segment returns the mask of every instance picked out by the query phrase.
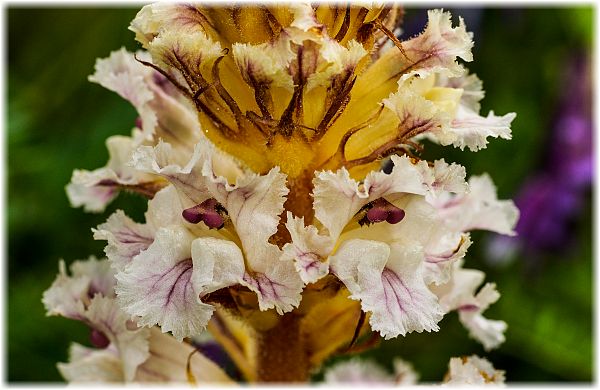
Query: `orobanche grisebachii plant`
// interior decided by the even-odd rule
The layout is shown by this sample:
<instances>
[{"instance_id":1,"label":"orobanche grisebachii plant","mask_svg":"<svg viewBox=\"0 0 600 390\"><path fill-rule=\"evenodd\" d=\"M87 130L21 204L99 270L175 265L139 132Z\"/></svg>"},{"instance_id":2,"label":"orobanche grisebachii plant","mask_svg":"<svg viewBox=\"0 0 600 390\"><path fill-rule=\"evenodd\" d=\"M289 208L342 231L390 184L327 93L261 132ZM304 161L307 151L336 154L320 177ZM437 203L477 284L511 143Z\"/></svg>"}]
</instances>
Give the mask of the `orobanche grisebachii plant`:
<instances>
[{"instance_id":1,"label":"orobanche grisebachii plant","mask_svg":"<svg viewBox=\"0 0 600 390\"><path fill-rule=\"evenodd\" d=\"M58 277L42 298L49 314L80 320L90 327L92 348L73 343L68 363L58 363L59 370L68 381L122 381L198 382L233 381L217 364L198 351L208 337L219 343L245 382L306 381L331 356L357 353L374 347L381 341L423 331L438 331L441 317L455 310L471 336L488 350L503 343L506 324L481 315L500 296L491 282L482 286L484 273L463 267L472 229L482 229L510 235L519 213L511 201L498 200L492 180L486 175L466 179L465 167L442 160L426 161L421 156L423 140L475 151L486 147L489 137L511 138L510 124L515 114L481 116L482 82L457 61L472 61L472 38L461 19L455 27L448 12L429 10L427 27L420 35L401 42L397 37L404 12L397 6L274 5L242 6L160 3L143 7L129 26L144 49L133 54L121 49L98 61L90 80L118 93L133 104L139 115L131 136L111 136L106 142L111 157L105 167L92 171L76 170L67 189L71 204L99 213L123 189L149 198L144 223L135 222L119 209L92 232L95 239L106 241L106 259L75 261L68 274L62 261ZM449 383L500 382L504 376L484 359L474 356L450 360ZM400 364L408 383L416 377L405 362ZM339 382L344 366L325 376Z\"/></svg>"}]
</instances>

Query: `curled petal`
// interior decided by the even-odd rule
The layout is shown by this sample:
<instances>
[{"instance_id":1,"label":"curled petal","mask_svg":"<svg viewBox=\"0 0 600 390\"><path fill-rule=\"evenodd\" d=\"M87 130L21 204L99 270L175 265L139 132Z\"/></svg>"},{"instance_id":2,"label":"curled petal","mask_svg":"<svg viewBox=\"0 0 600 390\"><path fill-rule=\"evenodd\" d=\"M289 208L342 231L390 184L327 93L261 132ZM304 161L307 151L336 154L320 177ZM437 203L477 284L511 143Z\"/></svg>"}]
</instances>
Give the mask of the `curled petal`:
<instances>
[{"instance_id":1,"label":"curled petal","mask_svg":"<svg viewBox=\"0 0 600 390\"><path fill-rule=\"evenodd\" d=\"M150 108L149 103L153 98L153 94L146 81L146 77L151 77L153 70L136 61L132 54L127 52L125 48L121 48L120 50L112 52L109 58L103 59L97 59L95 66L95 73L88 77L89 81L97 83L108 89L117 93L123 98L129 101L137 110L141 118L144 132L148 134L152 134L157 123L156 113Z\"/></svg>"},{"instance_id":2,"label":"curled petal","mask_svg":"<svg viewBox=\"0 0 600 390\"><path fill-rule=\"evenodd\" d=\"M320 62L314 74L309 77L306 90L309 91L318 86L329 86L334 78L342 79L355 70L359 63L368 53L361 44L354 40L350 41L346 48L333 39L323 39L320 53Z\"/></svg>"},{"instance_id":3,"label":"curled petal","mask_svg":"<svg viewBox=\"0 0 600 390\"><path fill-rule=\"evenodd\" d=\"M242 245L247 262L247 268L243 284L257 293L261 310L265 310L275 307L279 313L290 311L299 304L303 284L291 260L280 260L282 252L277 246L268 242L269 238L276 233L286 196L289 190L286 186L286 176L280 172L277 166L264 175L248 174L238 179L235 185L231 185L226 178L216 173L213 163L209 160L205 165L203 171L208 180L207 186L218 202L226 209Z\"/></svg>"},{"instance_id":4,"label":"curled petal","mask_svg":"<svg viewBox=\"0 0 600 390\"><path fill-rule=\"evenodd\" d=\"M219 178L225 183L231 180L235 182L238 177L244 176L244 172L239 167L231 158L215 150L211 143L205 140L201 140L195 146L191 156L180 153L171 146L171 144L160 141L155 147L143 146L137 149L133 154L131 164L140 171L158 174L171 182L180 196L183 208L193 207L214 196L207 188L207 170L204 166L209 160L218 162L209 176Z\"/></svg>"},{"instance_id":5,"label":"curled petal","mask_svg":"<svg viewBox=\"0 0 600 390\"><path fill-rule=\"evenodd\" d=\"M98 213L104 211L106 205L112 201L118 194L118 189L113 186L104 186L96 185L104 180L100 178L111 174L104 171L106 170L102 169L92 172L81 170L74 170L71 182L67 185L66 190L70 203L72 207L79 207L83 206L86 212ZM90 185L86 184L94 183Z\"/></svg>"},{"instance_id":6,"label":"curled petal","mask_svg":"<svg viewBox=\"0 0 600 390\"><path fill-rule=\"evenodd\" d=\"M486 351L496 348L505 341L504 333L507 329L507 325L504 321L492 320L483 317L482 312L486 310L489 305L495 302L499 299L500 295L495 288L495 284L491 283L487 283L477 294L475 297L476 304L473 306L468 306L464 308L458 307L460 321L469 331L470 336L481 343Z\"/></svg>"},{"instance_id":7,"label":"curled petal","mask_svg":"<svg viewBox=\"0 0 600 390\"><path fill-rule=\"evenodd\" d=\"M114 273L106 260L98 260L92 256L88 260L82 261L75 261L70 265L71 276L67 275L65 263L62 259L59 263L59 273L50 288L44 292L42 300L47 311L47 315L60 315L68 318L81 320L84 316L85 308L89 304L92 297L98 293L106 297L114 297L114 290L115 280Z\"/></svg>"},{"instance_id":8,"label":"curled petal","mask_svg":"<svg viewBox=\"0 0 600 390\"><path fill-rule=\"evenodd\" d=\"M97 293L98 293L105 297L114 297L115 295L114 288L116 281L114 274L114 270L111 269L109 263L106 259L98 260L94 256L90 256L86 261L76 261L71 264L70 267L73 279L82 278L89 278L89 284L87 294L89 297L93 297Z\"/></svg>"},{"instance_id":9,"label":"curled petal","mask_svg":"<svg viewBox=\"0 0 600 390\"><path fill-rule=\"evenodd\" d=\"M291 311L300 304L303 283L291 261L278 261L281 251L275 246L271 246L264 252L265 256L261 263L252 265L253 272L246 272L242 284L257 294L259 303L260 310L266 310L275 308L280 315L286 312Z\"/></svg>"},{"instance_id":10,"label":"curled petal","mask_svg":"<svg viewBox=\"0 0 600 390\"><path fill-rule=\"evenodd\" d=\"M98 83L108 89L118 93L122 97L131 102L138 112L141 123L140 128L144 130L137 141L151 141L161 139L175 145L182 150L191 151L191 147L202 137L195 109L183 94L172 85L163 75L138 61L135 57L146 62L150 60L149 55L145 52L130 53L123 48L118 51L112 52L108 58L97 60L94 75L90 76L88 80Z\"/></svg>"},{"instance_id":11,"label":"curled petal","mask_svg":"<svg viewBox=\"0 0 600 390\"><path fill-rule=\"evenodd\" d=\"M271 236L277 232L277 226L279 222L279 216L283 211L283 204L289 190L286 185L286 176L279 171L278 167L271 169L268 174L262 176L250 173L238 179L235 185L230 185L227 179L216 172L215 164L211 161L206 161L202 172L207 179L208 190L213 196L227 211L242 243L246 254L251 261L258 261L256 255L260 254L263 247Z\"/></svg>"},{"instance_id":12,"label":"curled petal","mask_svg":"<svg viewBox=\"0 0 600 390\"><path fill-rule=\"evenodd\" d=\"M145 213L147 224L138 224L125 215L123 211L118 210L108 218L107 222L99 225L97 229L93 229L95 240L107 240L108 243L104 250L112 265L116 270L120 271L140 253L145 250L152 244L156 230L161 227L180 223L181 204L174 186L167 186L156 194L148 203L148 211Z\"/></svg>"},{"instance_id":13,"label":"curled petal","mask_svg":"<svg viewBox=\"0 0 600 390\"><path fill-rule=\"evenodd\" d=\"M194 6L187 4L159 3L153 3L142 8L131 23L130 30L136 33L136 39L141 43L144 48L148 48L149 43L165 29L165 25L170 25L170 29L175 29L182 33L186 33L190 34L204 31L204 24L206 21L201 12Z\"/></svg>"},{"instance_id":14,"label":"curled petal","mask_svg":"<svg viewBox=\"0 0 600 390\"><path fill-rule=\"evenodd\" d=\"M439 160L434 160L433 167L429 167L426 161L421 161L416 165L421 171L424 182L428 189L431 196L436 197L442 192L463 193L468 192L468 186L465 179L466 177L466 171L464 167L455 163L450 164L446 163L444 159Z\"/></svg>"},{"instance_id":15,"label":"curled petal","mask_svg":"<svg viewBox=\"0 0 600 390\"><path fill-rule=\"evenodd\" d=\"M65 263L62 259L59 263L59 273L50 288L44 292L42 300L48 315L58 315L73 319L81 319L84 308L84 301L89 301L88 293L89 289L90 281L89 277L72 278L67 275Z\"/></svg>"},{"instance_id":16,"label":"curled petal","mask_svg":"<svg viewBox=\"0 0 600 390\"><path fill-rule=\"evenodd\" d=\"M194 272L191 254L191 243L194 238L184 227L173 226L169 228L162 228L158 230L153 244L145 251L139 254L123 271L116 275L118 281L116 289L118 299L124 310L133 316L139 316L138 324L142 326L160 325L164 332L172 331L174 337L179 340L198 334L204 329L214 310L212 306L202 303L199 298L199 292L194 288L193 277Z\"/></svg>"},{"instance_id":17,"label":"curled petal","mask_svg":"<svg viewBox=\"0 0 600 390\"><path fill-rule=\"evenodd\" d=\"M439 297L440 304L445 312L454 310L458 311L460 321L469 331L470 336L481 343L487 351L497 347L505 340L504 333L507 327L506 323L502 321L490 320L481 315L490 305L498 300L500 296L493 284L488 283L476 293L479 286L483 281L485 276L483 272L476 270L462 268L462 261L454 262L451 279L446 283L439 286L430 286L431 290Z\"/></svg>"},{"instance_id":18,"label":"curled petal","mask_svg":"<svg viewBox=\"0 0 600 390\"><path fill-rule=\"evenodd\" d=\"M451 14L440 10L428 10L428 23L424 32L418 36L403 43L404 49L408 58L412 60L415 69L404 77L417 74L422 77L433 72L439 72L454 76L460 76L465 69L456 62L457 56L466 61L473 61L471 50L473 46L472 34L466 31L463 19L459 17L459 23L458 27L452 27Z\"/></svg>"},{"instance_id":19,"label":"curled petal","mask_svg":"<svg viewBox=\"0 0 600 390\"><path fill-rule=\"evenodd\" d=\"M437 323L444 316L436 298L427 288L423 280L422 271L423 254L419 247L408 248L400 246L391 247L383 242L354 239L344 242L331 258L332 270L352 293L351 298L361 301L364 312L371 312L370 322L372 329L380 332L382 336L388 339L414 331L438 331Z\"/></svg>"},{"instance_id":20,"label":"curled petal","mask_svg":"<svg viewBox=\"0 0 600 390\"><path fill-rule=\"evenodd\" d=\"M441 134L436 134L440 143L444 145L452 144L453 146L458 147L462 150L467 147L472 151L476 151L487 148L487 138L490 137L510 140L512 137L510 125L516 116L515 112L500 116L495 116L492 110L487 117L483 117L476 113L460 107L454 119L450 123L449 127L443 130Z\"/></svg>"},{"instance_id":21,"label":"curled petal","mask_svg":"<svg viewBox=\"0 0 600 390\"><path fill-rule=\"evenodd\" d=\"M389 109L395 113L399 121L397 133L397 138L402 139L410 139L420 134L433 132L443 127L449 121L454 104L452 104L455 99L448 99L451 103L441 107L434 102L425 98L415 91L413 91L411 82L399 88L398 92L392 94L387 98L382 101L385 107Z\"/></svg>"},{"instance_id":22,"label":"curled petal","mask_svg":"<svg viewBox=\"0 0 600 390\"><path fill-rule=\"evenodd\" d=\"M84 206L85 211L92 212L103 212L107 204L117 197L120 186L127 186L131 187L142 186L139 190L143 192L143 185L149 184L153 187L160 184L154 184L156 178L136 170L126 165L130 158L136 143L132 137L118 136L112 136L107 139L106 144L110 157L106 166L93 171L79 170L74 171L70 183L66 186L66 191L72 206L77 207Z\"/></svg>"},{"instance_id":23,"label":"curled petal","mask_svg":"<svg viewBox=\"0 0 600 390\"><path fill-rule=\"evenodd\" d=\"M437 285L448 282L451 276L454 263L459 260L463 259L472 242L468 234L464 234L444 231L444 229L437 229L434 239L429 240L429 244L425 249L425 264L424 279L427 284L433 283Z\"/></svg>"},{"instance_id":24,"label":"curled petal","mask_svg":"<svg viewBox=\"0 0 600 390\"><path fill-rule=\"evenodd\" d=\"M333 244L330 239L326 236L319 235L317 230L313 225L304 226L304 217L300 218L295 217L288 211L287 218L286 227L291 236L292 242L284 245L283 250L282 260L293 260L296 269L304 283L306 284L315 282L329 273L329 265L328 256L333 248Z\"/></svg>"},{"instance_id":25,"label":"curled petal","mask_svg":"<svg viewBox=\"0 0 600 390\"><path fill-rule=\"evenodd\" d=\"M469 180L470 193L453 196L445 193L436 200L430 201L438 210L440 215L452 229L457 231L486 230L512 236L516 234L513 229L518 219L519 211L511 200L498 200L495 187L489 175L485 174L480 176L472 176Z\"/></svg>"},{"instance_id":26,"label":"curled petal","mask_svg":"<svg viewBox=\"0 0 600 390\"><path fill-rule=\"evenodd\" d=\"M193 154L189 160L185 161L186 156L176 152L170 144L160 141L155 147L143 146L137 149L132 156L131 163L135 168L144 172L151 172L162 176L171 182L182 196L182 201L185 208L198 204L210 197L205 185L205 180L202 175L201 168L203 162L207 157L208 153L210 153L211 147L207 142L200 142L195 146Z\"/></svg>"},{"instance_id":27,"label":"curled petal","mask_svg":"<svg viewBox=\"0 0 600 390\"><path fill-rule=\"evenodd\" d=\"M116 270L122 270L132 259L151 245L154 239L154 231L149 226L136 223L124 214L123 210L118 210L103 224L99 225L97 229L93 229L94 233L94 239L101 240L107 240L108 244L105 248L105 252L111 263Z\"/></svg>"},{"instance_id":28,"label":"curled petal","mask_svg":"<svg viewBox=\"0 0 600 390\"><path fill-rule=\"evenodd\" d=\"M219 289L225 287L240 283L243 278L245 270L243 254L239 248L233 242L211 237L202 237L194 240L192 244L191 251L194 269L193 280L195 290L199 292L201 296Z\"/></svg>"}]
</instances>

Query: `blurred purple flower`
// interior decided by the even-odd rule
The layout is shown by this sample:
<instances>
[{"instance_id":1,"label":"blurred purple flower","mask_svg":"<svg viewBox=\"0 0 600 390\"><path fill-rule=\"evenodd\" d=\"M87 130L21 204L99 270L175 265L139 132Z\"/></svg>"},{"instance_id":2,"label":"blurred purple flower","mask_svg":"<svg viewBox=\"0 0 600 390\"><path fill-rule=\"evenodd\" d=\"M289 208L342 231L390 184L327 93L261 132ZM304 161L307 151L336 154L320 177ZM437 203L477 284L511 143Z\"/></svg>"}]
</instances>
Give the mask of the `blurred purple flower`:
<instances>
[{"instance_id":1,"label":"blurred purple flower","mask_svg":"<svg viewBox=\"0 0 600 390\"><path fill-rule=\"evenodd\" d=\"M517 237L493 236L488 247L489 257L494 263L509 260L517 251L521 251L530 259L535 259L537 255L566 248L573 239L571 225L580 212L586 195L593 181L593 128L591 112L591 85L590 62L587 56L574 57L566 70L562 97L550 142L551 146L545 166L525 182L514 201L521 213L516 229Z\"/></svg>"}]
</instances>

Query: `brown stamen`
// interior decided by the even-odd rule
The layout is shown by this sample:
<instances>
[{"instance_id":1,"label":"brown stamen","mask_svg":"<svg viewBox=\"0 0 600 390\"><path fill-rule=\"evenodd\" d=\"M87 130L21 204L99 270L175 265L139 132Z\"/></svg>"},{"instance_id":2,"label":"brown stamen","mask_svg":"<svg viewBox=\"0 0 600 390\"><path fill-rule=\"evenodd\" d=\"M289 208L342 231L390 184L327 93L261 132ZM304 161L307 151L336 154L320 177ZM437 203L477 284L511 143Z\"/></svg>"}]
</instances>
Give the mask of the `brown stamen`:
<instances>
[{"instance_id":1,"label":"brown stamen","mask_svg":"<svg viewBox=\"0 0 600 390\"><path fill-rule=\"evenodd\" d=\"M380 19L376 19L374 22L375 26L387 36L394 44L400 51L405 58L409 61L412 61L407 55L404 49L400 40L396 37L394 33L387 28L381 21Z\"/></svg>"}]
</instances>

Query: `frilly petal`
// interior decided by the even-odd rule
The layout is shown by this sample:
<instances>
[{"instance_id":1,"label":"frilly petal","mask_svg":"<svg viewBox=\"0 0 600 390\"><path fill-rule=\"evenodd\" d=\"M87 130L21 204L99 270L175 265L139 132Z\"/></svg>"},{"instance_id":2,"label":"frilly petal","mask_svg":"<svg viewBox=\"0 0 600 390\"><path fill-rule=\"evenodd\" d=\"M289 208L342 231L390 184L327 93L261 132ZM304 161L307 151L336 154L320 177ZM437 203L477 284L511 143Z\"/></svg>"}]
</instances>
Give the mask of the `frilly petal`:
<instances>
[{"instance_id":1,"label":"frilly petal","mask_svg":"<svg viewBox=\"0 0 600 390\"><path fill-rule=\"evenodd\" d=\"M182 207L176 189L172 186L167 186L156 194L148 203L148 210L145 214L147 224L140 224L133 221L120 210L111 215L106 222L93 229L94 239L109 241L104 250L111 264L117 271L121 271L133 258L146 249L152 244L156 230L161 227L185 222L181 216Z\"/></svg>"},{"instance_id":2,"label":"frilly petal","mask_svg":"<svg viewBox=\"0 0 600 390\"><path fill-rule=\"evenodd\" d=\"M203 201L211 196L207 191L204 178L202 174L202 163L207 159L212 147L207 141L202 141L197 144L191 157L177 153L169 143L160 141L155 147L147 146L140 147L132 154L131 164L139 170L145 172L149 172L157 174L167 179L174 185L181 197L184 208L190 207Z\"/></svg>"},{"instance_id":3,"label":"frilly petal","mask_svg":"<svg viewBox=\"0 0 600 390\"><path fill-rule=\"evenodd\" d=\"M420 161L417 165L421 172L425 184L428 189L431 196L435 197L444 192L450 192L460 194L468 191L468 186L466 180L466 171L464 167L455 163L447 164L444 159L439 160L434 160L433 167L429 167L426 161Z\"/></svg>"},{"instance_id":4,"label":"frilly petal","mask_svg":"<svg viewBox=\"0 0 600 390\"><path fill-rule=\"evenodd\" d=\"M451 358L449 364L449 370L443 384L452 385L477 385L504 384L505 376L503 371L495 369L490 362L475 355L467 357L460 357Z\"/></svg>"},{"instance_id":5,"label":"frilly petal","mask_svg":"<svg viewBox=\"0 0 600 390\"><path fill-rule=\"evenodd\" d=\"M431 202L438 210L440 215L450 227L457 231L486 230L507 235L515 235L514 228L519 216L519 211L511 200L498 200L495 187L489 175L484 174L480 176L472 176L469 181L470 192L460 195L453 196L446 194Z\"/></svg>"},{"instance_id":6,"label":"frilly petal","mask_svg":"<svg viewBox=\"0 0 600 390\"><path fill-rule=\"evenodd\" d=\"M404 78L417 74L423 77L434 72L438 72L453 76L460 76L465 69L456 62L457 56L466 61L473 61L471 50L473 46L472 34L466 31L463 19L459 17L459 23L458 27L452 27L451 14L440 10L428 10L428 23L424 32L418 36L402 43L406 54L413 63L418 63L417 68L402 77Z\"/></svg>"},{"instance_id":7,"label":"frilly petal","mask_svg":"<svg viewBox=\"0 0 600 390\"><path fill-rule=\"evenodd\" d=\"M62 259L59 263L59 273L50 288L44 292L42 301L47 311L47 315L60 315L68 318L80 320L84 318L85 307L89 304L91 298L97 293L107 297L114 297L114 291L115 279L114 274L106 260L98 260L92 256L84 261L75 261L70 265L71 276L67 275L65 263Z\"/></svg>"},{"instance_id":8,"label":"frilly petal","mask_svg":"<svg viewBox=\"0 0 600 390\"><path fill-rule=\"evenodd\" d=\"M155 113L150 107L148 103L153 99L153 94L147 84L145 79L151 76L153 70L136 61L132 53L127 52L125 48L121 48L120 50L112 52L108 58L97 60L95 66L95 73L88 78L89 81L97 83L110 90L115 92L128 101L136 108L142 120L144 133L152 134L157 123L157 118Z\"/></svg>"},{"instance_id":9,"label":"frilly petal","mask_svg":"<svg viewBox=\"0 0 600 390\"><path fill-rule=\"evenodd\" d=\"M328 384L346 383L351 384L368 384L381 385L385 384L392 385L415 385L418 379L418 375L414 370L411 364L401 359L397 358L393 359L394 372L393 376L373 361L354 358L349 360L338 363L328 369L325 373L324 381Z\"/></svg>"},{"instance_id":10,"label":"frilly petal","mask_svg":"<svg viewBox=\"0 0 600 390\"><path fill-rule=\"evenodd\" d=\"M363 310L371 313L370 322L372 329L378 331L386 339L393 338L414 331L439 331L437 324L444 314L437 302L436 296L429 291L423 280L422 272L423 252L419 247L408 248L401 246L392 247L382 242L354 239L344 242L330 260L333 273L345 284L352 294L351 299L360 300Z\"/></svg>"},{"instance_id":11,"label":"frilly petal","mask_svg":"<svg viewBox=\"0 0 600 390\"><path fill-rule=\"evenodd\" d=\"M211 194L227 211L244 247L244 251L251 261L259 261L255 257L260 253L270 237L277 232L277 227L280 219L279 215L283 212L285 197L289 191L286 185L286 176L280 172L278 167L273 168L265 176L249 173L238 179L234 185L229 184L227 178L218 175L214 162L210 160L204 165L203 173L207 180L208 189Z\"/></svg>"},{"instance_id":12,"label":"frilly petal","mask_svg":"<svg viewBox=\"0 0 600 390\"><path fill-rule=\"evenodd\" d=\"M248 85L280 87L292 92L294 84L292 76L288 73L287 66L289 62L293 59L294 54L290 49L288 40L281 39L274 42L257 45L253 45L242 43L237 43L233 44L232 48L234 59L244 80Z\"/></svg>"},{"instance_id":13,"label":"frilly petal","mask_svg":"<svg viewBox=\"0 0 600 390\"><path fill-rule=\"evenodd\" d=\"M162 228L157 231L155 240L146 251L139 254L123 271L116 275L118 281L116 287L117 297L124 310L133 316L139 316L138 325L145 326L160 325L164 332L172 331L174 337L179 340L199 333L204 329L214 310L212 306L202 303L199 298L199 293L194 289L193 276L194 270L191 255L191 244L194 238L184 227L173 226L169 228Z\"/></svg>"},{"instance_id":14,"label":"frilly petal","mask_svg":"<svg viewBox=\"0 0 600 390\"><path fill-rule=\"evenodd\" d=\"M433 283L437 285L447 283L451 276L454 263L464 257L472 242L468 234L449 232L438 228L435 239L430 240L425 249L425 264L424 279L427 284Z\"/></svg>"},{"instance_id":15,"label":"frilly petal","mask_svg":"<svg viewBox=\"0 0 600 390\"><path fill-rule=\"evenodd\" d=\"M264 252L265 256L260 263L253 264L251 272L246 272L242 284L257 294L260 310L266 310L275 308L280 315L290 311L299 306L303 287L303 283L296 270L292 261L279 261L279 257L282 252L274 245L266 248Z\"/></svg>"},{"instance_id":16,"label":"frilly petal","mask_svg":"<svg viewBox=\"0 0 600 390\"><path fill-rule=\"evenodd\" d=\"M505 340L504 333L508 325L503 321L489 320L481 315L490 305L498 300L500 296L493 283L488 283L476 293L479 286L485 278L485 274L477 270L462 268L462 260L454 263L451 279L445 284L438 286L430 286L431 290L439 297L439 301L444 311L448 312L454 310L458 311L460 321L469 331L469 335L483 345L485 350L490 350L499 346Z\"/></svg>"},{"instance_id":17,"label":"frilly petal","mask_svg":"<svg viewBox=\"0 0 600 390\"><path fill-rule=\"evenodd\" d=\"M143 61L149 61L149 54L145 52L130 53L123 48L118 51L112 52L108 58L96 60L95 73L89 77L90 81L98 83L104 87L117 93L122 97L131 102L138 112L142 125L143 132L138 141L145 140L149 141L162 139L175 145L182 150L191 151L191 147L202 137L195 109L183 94L172 85L165 77L155 70L139 62L135 57Z\"/></svg>"},{"instance_id":18,"label":"frilly petal","mask_svg":"<svg viewBox=\"0 0 600 390\"><path fill-rule=\"evenodd\" d=\"M304 217L300 218L295 217L288 211L287 218L286 227L291 236L292 242L284 245L283 250L282 260L293 260L296 270L305 284L311 283L315 282L329 273L329 265L328 256L333 248L333 243L329 237L325 236L319 235L318 231L313 225L304 226Z\"/></svg>"},{"instance_id":19,"label":"frilly petal","mask_svg":"<svg viewBox=\"0 0 600 390\"><path fill-rule=\"evenodd\" d=\"M499 299L500 295L495 288L495 284L491 283L487 283L480 290L475 297L475 302L476 309L472 308L458 309L459 313L459 318L461 322L469 331L470 336L481 343L486 351L496 348L505 341L504 333L507 328L506 322L498 320L491 320L484 317L481 313L486 310L489 305L495 302Z\"/></svg>"},{"instance_id":20,"label":"frilly petal","mask_svg":"<svg viewBox=\"0 0 600 390\"><path fill-rule=\"evenodd\" d=\"M154 231L149 226L137 223L131 220L121 209L112 214L105 223L99 225L97 229L93 229L95 240L106 240L108 243L104 250L112 265L116 270L121 270L132 261L132 259L151 245L154 239Z\"/></svg>"},{"instance_id":21,"label":"frilly petal","mask_svg":"<svg viewBox=\"0 0 600 390\"><path fill-rule=\"evenodd\" d=\"M248 268L242 283L257 293L261 310L275 308L281 313L289 311L299 304L301 298L302 282L293 265L291 260L280 260L281 250L275 245L268 242L269 238L276 233L286 196L289 190L286 186L286 176L280 172L277 166L264 176L249 173L237 180L235 185L231 185L226 178L217 175L213 163L209 160L205 165L203 171L208 180L207 185L211 194L226 209L242 245Z\"/></svg>"},{"instance_id":22,"label":"frilly petal","mask_svg":"<svg viewBox=\"0 0 600 390\"><path fill-rule=\"evenodd\" d=\"M445 133L440 139L440 144L445 145L451 144L463 150L466 146L472 151L476 151L486 148L488 143L487 138L490 137L510 140L512 137L510 125L516 116L516 113L509 113L502 116L495 116L493 111L490 111L487 117L483 117L475 112L459 107L456 115L450 123L449 128L445 129Z\"/></svg>"},{"instance_id":23,"label":"frilly petal","mask_svg":"<svg viewBox=\"0 0 600 390\"><path fill-rule=\"evenodd\" d=\"M329 385L346 383L349 384L394 384L394 377L379 365L371 360L362 360L354 358L346 361L340 362L329 368L325 373L323 381Z\"/></svg>"},{"instance_id":24,"label":"frilly petal","mask_svg":"<svg viewBox=\"0 0 600 390\"><path fill-rule=\"evenodd\" d=\"M154 177L137 171L126 164L129 160L136 144L135 140L131 137L119 136L112 136L105 141L109 154L109 160L106 166L93 171L79 170L74 170L71 181L65 188L72 207L84 206L84 210L88 212L102 212L105 208L118 194L119 186L135 186L144 183L151 183L155 181Z\"/></svg>"}]
</instances>

